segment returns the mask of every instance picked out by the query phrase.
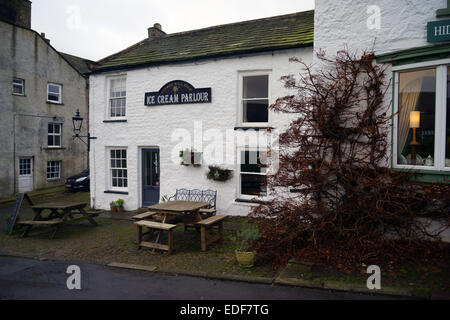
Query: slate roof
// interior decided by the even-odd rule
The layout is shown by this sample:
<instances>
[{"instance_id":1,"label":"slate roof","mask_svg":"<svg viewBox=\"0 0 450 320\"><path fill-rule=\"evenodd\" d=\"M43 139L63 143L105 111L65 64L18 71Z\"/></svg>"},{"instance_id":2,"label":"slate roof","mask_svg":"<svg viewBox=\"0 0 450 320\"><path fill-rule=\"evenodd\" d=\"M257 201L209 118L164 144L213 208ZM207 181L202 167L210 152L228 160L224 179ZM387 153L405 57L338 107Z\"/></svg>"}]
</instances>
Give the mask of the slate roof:
<instances>
[{"instance_id":1,"label":"slate roof","mask_svg":"<svg viewBox=\"0 0 450 320\"><path fill-rule=\"evenodd\" d=\"M65 53L60 52L60 53L72 66L74 68L80 73L86 76L87 75L93 70L93 68L96 64L96 62L79 57L75 56Z\"/></svg>"},{"instance_id":2,"label":"slate roof","mask_svg":"<svg viewBox=\"0 0 450 320\"><path fill-rule=\"evenodd\" d=\"M105 58L97 62L94 72L106 71L150 65L217 57L274 50L312 46L314 37L314 11L307 11L292 14L242 22L211 27L203 29L171 34L152 40L146 39L120 52Z\"/></svg>"}]
</instances>

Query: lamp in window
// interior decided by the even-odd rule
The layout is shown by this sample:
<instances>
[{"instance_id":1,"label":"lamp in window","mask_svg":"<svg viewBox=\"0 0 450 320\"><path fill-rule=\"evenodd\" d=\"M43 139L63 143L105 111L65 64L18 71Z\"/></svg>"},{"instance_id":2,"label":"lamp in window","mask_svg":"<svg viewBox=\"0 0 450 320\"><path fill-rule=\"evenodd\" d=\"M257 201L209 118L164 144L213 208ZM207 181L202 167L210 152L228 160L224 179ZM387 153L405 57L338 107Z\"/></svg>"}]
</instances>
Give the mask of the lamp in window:
<instances>
[{"instance_id":1,"label":"lamp in window","mask_svg":"<svg viewBox=\"0 0 450 320\"><path fill-rule=\"evenodd\" d=\"M410 114L410 126L413 130L413 138L410 144L411 148L411 161L413 165L416 164L416 149L419 144L419 143L416 138L416 129L421 127L420 126L420 112L418 111L412 111Z\"/></svg>"},{"instance_id":2,"label":"lamp in window","mask_svg":"<svg viewBox=\"0 0 450 320\"><path fill-rule=\"evenodd\" d=\"M97 137L92 137L89 132L88 132L87 136L80 136L80 134L83 122L83 117L81 117L79 109L78 108L75 115L72 119L73 124L74 134L73 138L77 138L84 142L87 145L88 149L88 153L90 150L90 140L95 139L97 139ZM87 142L84 141L83 138L87 138Z\"/></svg>"}]
</instances>

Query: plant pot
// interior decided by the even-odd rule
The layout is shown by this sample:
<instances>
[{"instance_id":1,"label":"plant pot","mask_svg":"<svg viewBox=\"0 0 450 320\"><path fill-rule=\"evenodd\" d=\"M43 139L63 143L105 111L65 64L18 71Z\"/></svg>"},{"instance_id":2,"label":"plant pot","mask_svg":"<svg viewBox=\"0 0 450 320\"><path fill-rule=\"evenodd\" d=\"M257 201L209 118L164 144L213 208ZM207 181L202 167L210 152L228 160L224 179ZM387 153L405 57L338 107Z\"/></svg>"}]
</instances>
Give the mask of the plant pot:
<instances>
[{"instance_id":1,"label":"plant pot","mask_svg":"<svg viewBox=\"0 0 450 320\"><path fill-rule=\"evenodd\" d=\"M254 251L248 252L240 252L236 250L235 252L237 261L238 261L239 266L245 268L249 268L253 267L254 263L255 256L255 252Z\"/></svg>"},{"instance_id":2,"label":"plant pot","mask_svg":"<svg viewBox=\"0 0 450 320\"><path fill-rule=\"evenodd\" d=\"M124 212L124 207L117 207L117 212L121 213Z\"/></svg>"},{"instance_id":3,"label":"plant pot","mask_svg":"<svg viewBox=\"0 0 450 320\"><path fill-rule=\"evenodd\" d=\"M109 207L111 208L111 212L113 213L117 213L118 212L118 208L116 207Z\"/></svg>"}]
</instances>

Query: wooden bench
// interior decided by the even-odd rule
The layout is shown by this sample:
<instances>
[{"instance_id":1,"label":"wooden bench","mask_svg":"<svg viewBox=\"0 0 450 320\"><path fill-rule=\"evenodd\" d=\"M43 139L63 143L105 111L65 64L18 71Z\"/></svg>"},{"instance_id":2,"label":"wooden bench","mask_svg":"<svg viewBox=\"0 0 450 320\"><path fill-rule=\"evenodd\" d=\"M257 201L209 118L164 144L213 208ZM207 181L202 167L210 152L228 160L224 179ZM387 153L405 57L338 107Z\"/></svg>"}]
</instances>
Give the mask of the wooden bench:
<instances>
[{"instance_id":1,"label":"wooden bench","mask_svg":"<svg viewBox=\"0 0 450 320\"><path fill-rule=\"evenodd\" d=\"M64 222L60 219L52 219L54 220L42 221L17 221L16 224L23 225L34 226L43 225L47 226L50 225L54 225L61 224Z\"/></svg>"},{"instance_id":2,"label":"wooden bench","mask_svg":"<svg viewBox=\"0 0 450 320\"><path fill-rule=\"evenodd\" d=\"M143 220L144 220L148 218L152 217L158 213L153 211L149 211L147 212L145 212L134 216L131 218L138 221Z\"/></svg>"},{"instance_id":3,"label":"wooden bench","mask_svg":"<svg viewBox=\"0 0 450 320\"><path fill-rule=\"evenodd\" d=\"M202 251L207 251L207 247L211 244L222 240L223 232L223 220L227 217L222 215L216 215L196 223L201 229L201 245ZM215 236L211 236L210 231L215 227L217 227L219 233Z\"/></svg>"},{"instance_id":4,"label":"wooden bench","mask_svg":"<svg viewBox=\"0 0 450 320\"><path fill-rule=\"evenodd\" d=\"M150 221L146 221L142 220L143 221L138 221L134 223L137 227L138 233L137 237L139 249L143 247L161 250L167 251L170 255L173 248L173 229L176 228L176 225L169 224ZM154 231L160 231L158 232L168 231L168 245L163 244L159 244L158 241L152 242L143 241L143 236L149 234L150 236L153 235ZM142 232L144 227L148 228L150 230L146 233ZM159 234L158 239L159 241Z\"/></svg>"}]
</instances>

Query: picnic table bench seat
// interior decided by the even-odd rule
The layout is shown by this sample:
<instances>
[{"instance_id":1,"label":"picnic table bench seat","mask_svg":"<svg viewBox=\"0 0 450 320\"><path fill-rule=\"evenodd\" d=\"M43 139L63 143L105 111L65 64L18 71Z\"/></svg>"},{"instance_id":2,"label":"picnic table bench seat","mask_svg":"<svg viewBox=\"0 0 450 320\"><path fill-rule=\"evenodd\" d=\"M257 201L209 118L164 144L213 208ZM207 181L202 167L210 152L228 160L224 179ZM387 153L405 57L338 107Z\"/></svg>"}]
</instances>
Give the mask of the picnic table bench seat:
<instances>
[{"instance_id":1,"label":"picnic table bench seat","mask_svg":"<svg viewBox=\"0 0 450 320\"><path fill-rule=\"evenodd\" d=\"M52 219L54 220L42 221L17 221L16 224L23 225L36 225L34 226L41 225L54 225L63 223L64 222L60 219Z\"/></svg>"},{"instance_id":2,"label":"picnic table bench seat","mask_svg":"<svg viewBox=\"0 0 450 320\"><path fill-rule=\"evenodd\" d=\"M149 211L133 216L132 218L135 220L142 220L152 217L158 213L154 211Z\"/></svg>"},{"instance_id":3,"label":"picnic table bench seat","mask_svg":"<svg viewBox=\"0 0 450 320\"><path fill-rule=\"evenodd\" d=\"M173 249L173 229L176 228L176 225L158 222L141 220L134 223L137 227L138 231L138 245L139 249L143 247L161 250L167 251L170 255ZM168 231L168 245L153 242L149 242L143 241L143 236L149 234L150 236L153 235L154 231ZM145 227L149 229L148 233L143 233L142 230Z\"/></svg>"},{"instance_id":4,"label":"picnic table bench seat","mask_svg":"<svg viewBox=\"0 0 450 320\"><path fill-rule=\"evenodd\" d=\"M201 228L201 245L202 251L207 251L207 247L211 244L222 240L223 232L223 220L227 217L222 215L216 215L201 221L200 221L195 224ZM212 236L210 232L216 226L218 230L218 234L216 236Z\"/></svg>"}]
</instances>

